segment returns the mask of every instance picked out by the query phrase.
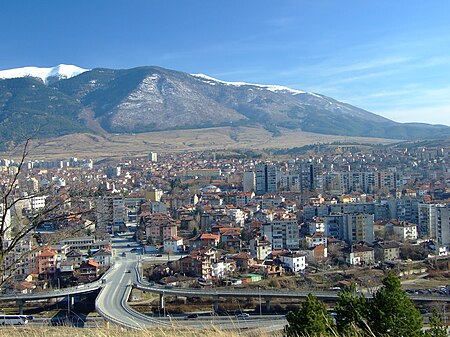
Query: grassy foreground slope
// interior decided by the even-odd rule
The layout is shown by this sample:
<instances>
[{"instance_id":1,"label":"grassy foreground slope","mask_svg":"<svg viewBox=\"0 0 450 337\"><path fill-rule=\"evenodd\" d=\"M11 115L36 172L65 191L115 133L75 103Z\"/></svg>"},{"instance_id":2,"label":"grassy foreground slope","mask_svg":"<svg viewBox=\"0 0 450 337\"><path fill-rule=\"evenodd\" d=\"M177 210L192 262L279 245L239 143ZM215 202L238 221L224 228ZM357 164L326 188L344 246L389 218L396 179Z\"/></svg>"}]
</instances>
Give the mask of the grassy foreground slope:
<instances>
[{"instance_id":1,"label":"grassy foreground slope","mask_svg":"<svg viewBox=\"0 0 450 337\"><path fill-rule=\"evenodd\" d=\"M212 328L211 330L195 330L165 329L155 329L139 331L130 331L124 330L118 327L113 327L106 329L96 328L92 329L84 328L58 327L23 327L0 327L0 337L170 337L174 336L179 337L241 337L245 336L250 337L258 337L256 336L267 337L271 336L278 337L283 335L273 333L265 334L248 331L244 333L240 332L220 331Z\"/></svg>"}]
</instances>

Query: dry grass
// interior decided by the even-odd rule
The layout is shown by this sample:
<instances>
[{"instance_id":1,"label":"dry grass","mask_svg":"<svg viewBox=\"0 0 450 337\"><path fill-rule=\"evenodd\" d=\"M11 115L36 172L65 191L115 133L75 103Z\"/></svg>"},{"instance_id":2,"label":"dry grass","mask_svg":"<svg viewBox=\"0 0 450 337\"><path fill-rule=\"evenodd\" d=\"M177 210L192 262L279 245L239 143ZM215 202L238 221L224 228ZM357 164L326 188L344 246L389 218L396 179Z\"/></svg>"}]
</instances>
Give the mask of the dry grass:
<instances>
[{"instance_id":1,"label":"dry grass","mask_svg":"<svg viewBox=\"0 0 450 337\"><path fill-rule=\"evenodd\" d=\"M282 334L277 335L273 333L265 334L248 331L244 333L225 331L221 331L213 329L206 330L160 329L152 329L140 331L135 331L125 330L118 327L112 327L108 329L92 328L94 329L63 327L2 327L0 330L0 337L86 337L170 337L174 336L179 337L241 337L245 336L250 337L273 337L282 336Z\"/></svg>"},{"instance_id":2,"label":"dry grass","mask_svg":"<svg viewBox=\"0 0 450 337\"><path fill-rule=\"evenodd\" d=\"M271 133L262 128L239 127L235 128L223 127L221 128L210 128L191 130L181 130L134 134L110 135L105 136L85 134L74 134L51 139L34 141L29 152L31 159L53 159L73 156L96 159L107 158L132 157L147 155L150 151L163 152L183 152L209 149L216 150L251 149L274 149L298 147L310 144L338 142L347 142L372 145L377 144L386 144L394 142L392 140L373 138L325 135L285 129L281 129L281 136L273 137Z\"/></svg>"}]
</instances>

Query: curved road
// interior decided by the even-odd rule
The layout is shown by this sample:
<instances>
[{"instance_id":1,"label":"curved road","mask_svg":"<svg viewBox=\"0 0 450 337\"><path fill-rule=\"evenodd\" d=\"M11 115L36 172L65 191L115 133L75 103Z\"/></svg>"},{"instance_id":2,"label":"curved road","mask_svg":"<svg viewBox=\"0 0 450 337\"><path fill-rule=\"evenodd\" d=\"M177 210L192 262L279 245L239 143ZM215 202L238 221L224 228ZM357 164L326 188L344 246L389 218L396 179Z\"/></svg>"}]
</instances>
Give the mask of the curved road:
<instances>
[{"instance_id":1,"label":"curved road","mask_svg":"<svg viewBox=\"0 0 450 337\"><path fill-rule=\"evenodd\" d=\"M139 282L137 268L138 261L136 254L126 253L133 248L133 244L122 238L114 238L113 243L113 250L116 257L114 266L110 271L105 278L106 282L103 289L99 294L96 300L96 308L99 313L109 321L131 329L143 329L158 326L160 327L169 326L185 327L202 329L214 327L224 329L258 329L266 331L273 331L282 329L286 324L285 316L257 316L246 318L226 317L220 316L200 317L194 320L179 319L171 317L156 318L139 313L128 306L127 301L131 292L133 283L136 284ZM125 252L125 256L121 255Z\"/></svg>"},{"instance_id":2,"label":"curved road","mask_svg":"<svg viewBox=\"0 0 450 337\"><path fill-rule=\"evenodd\" d=\"M157 325L167 325L168 323L141 314L135 311L128 306L127 301L132 289L131 284L136 281L136 273L134 267L138 261L132 261L132 257L129 257L121 259L117 259L113 268L109 274L105 277L106 283L96 299L96 308L98 312L108 320L126 327L136 329L140 329Z\"/></svg>"}]
</instances>

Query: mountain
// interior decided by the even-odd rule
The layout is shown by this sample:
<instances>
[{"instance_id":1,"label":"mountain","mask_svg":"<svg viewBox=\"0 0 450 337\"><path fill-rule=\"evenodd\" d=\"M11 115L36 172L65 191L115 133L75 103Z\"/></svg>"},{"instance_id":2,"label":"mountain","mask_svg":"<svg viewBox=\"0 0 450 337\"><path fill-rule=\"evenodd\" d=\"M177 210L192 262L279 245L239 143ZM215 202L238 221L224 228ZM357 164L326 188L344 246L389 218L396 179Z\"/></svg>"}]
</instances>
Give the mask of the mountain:
<instances>
[{"instance_id":1,"label":"mountain","mask_svg":"<svg viewBox=\"0 0 450 337\"><path fill-rule=\"evenodd\" d=\"M450 137L450 127L438 125L398 123L364 110L319 94L306 92L281 86L222 81L202 74L192 74L156 67L141 67L130 69L111 69L99 68L87 70L72 66L61 65L54 68L24 68L0 72L0 106L0 141L13 143L27 136L38 137L58 136L78 132L105 133L131 133L181 129L195 129L216 126L248 126L263 127L276 136L285 128L325 134L402 139L421 139Z\"/></svg>"},{"instance_id":2,"label":"mountain","mask_svg":"<svg viewBox=\"0 0 450 337\"><path fill-rule=\"evenodd\" d=\"M68 79L78 75L89 70L83 69L73 65L60 64L60 65L50 68L28 67L19 68L11 69L0 71L0 79L8 79L15 78L32 77L40 79L46 84L52 83L62 79Z\"/></svg>"}]
</instances>

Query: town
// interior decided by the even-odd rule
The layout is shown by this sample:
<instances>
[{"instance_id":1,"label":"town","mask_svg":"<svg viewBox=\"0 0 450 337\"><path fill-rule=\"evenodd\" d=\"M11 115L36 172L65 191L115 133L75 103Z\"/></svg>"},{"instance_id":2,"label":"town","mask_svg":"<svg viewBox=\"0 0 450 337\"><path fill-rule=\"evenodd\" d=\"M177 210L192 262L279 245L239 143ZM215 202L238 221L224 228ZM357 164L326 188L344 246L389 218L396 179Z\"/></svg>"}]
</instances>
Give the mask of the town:
<instances>
[{"instance_id":1,"label":"town","mask_svg":"<svg viewBox=\"0 0 450 337\"><path fill-rule=\"evenodd\" d=\"M95 281L113 262L111 238L131 230L139 246L130 251L137 254L180 256L176 261L147 266L144 274L152 281L167 285L183 286L233 286L276 279L288 275L305 275L325 271L365 268L395 269L403 274L425 273L426 264L414 264L418 261L437 261L433 257L446 260L450 243L450 148L362 148L341 145L319 151L314 149L296 157L273 160L259 156L222 156L207 151L177 154L162 154L150 152L146 157L95 162L91 159L76 159L53 161L24 161L0 160L1 181L4 191L13 183L6 204L0 205L5 235L4 246L2 294L29 293L72 286ZM376 286L381 280L371 273L356 274L354 278L333 279L332 283L305 284L306 289L337 289L348 283ZM63 218L46 217L15 243L11 251L6 250L17 236L17 227L46 213L57 202L71 215ZM74 188L89 192L63 204L61 196Z\"/></svg>"}]
</instances>

